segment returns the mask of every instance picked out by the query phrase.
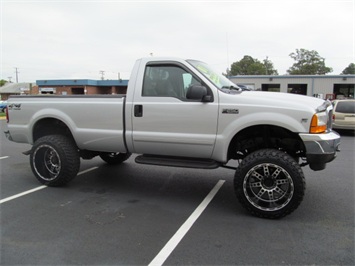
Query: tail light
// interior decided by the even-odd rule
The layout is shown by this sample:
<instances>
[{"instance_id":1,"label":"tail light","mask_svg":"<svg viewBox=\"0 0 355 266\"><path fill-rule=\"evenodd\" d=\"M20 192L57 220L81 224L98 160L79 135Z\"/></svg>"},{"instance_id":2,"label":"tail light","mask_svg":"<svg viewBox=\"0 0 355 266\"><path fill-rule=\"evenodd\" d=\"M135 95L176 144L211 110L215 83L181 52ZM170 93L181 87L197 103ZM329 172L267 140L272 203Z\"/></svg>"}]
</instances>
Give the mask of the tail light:
<instances>
[{"instance_id":1,"label":"tail light","mask_svg":"<svg viewBox=\"0 0 355 266\"><path fill-rule=\"evenodd\" d=\"M7 105L5 110L7 123L9 123L9 116L8 111L8 107Z\"/></svg>"}]
</instances>

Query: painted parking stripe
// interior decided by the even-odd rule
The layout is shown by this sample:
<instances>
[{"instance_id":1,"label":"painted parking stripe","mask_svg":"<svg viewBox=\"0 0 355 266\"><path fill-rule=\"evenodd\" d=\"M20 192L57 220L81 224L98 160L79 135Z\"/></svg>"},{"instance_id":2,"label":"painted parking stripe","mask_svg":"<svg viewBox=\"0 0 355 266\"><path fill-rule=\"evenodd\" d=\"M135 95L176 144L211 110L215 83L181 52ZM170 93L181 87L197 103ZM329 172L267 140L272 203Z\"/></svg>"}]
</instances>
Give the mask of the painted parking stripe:
<instances>
[{"instance_id":1,"label":"painted parking stripe","mask_svg":"<svg viewBox=\"0 0 355 266\"><path fill-rule=\"evenodd\" d=\"M20 193L13 196L8 197L4 199L0 200L0 204L4 203L23 196L37 191L43 189L47 187L48 186L43 185L33 189L25 191L25 192Z\"/></svg>"},{"instance_id":2,"label":"painted parking stripe","mask_svg":"<svg viewBox=\"0 0 355 266\"><path fill-rule=\"evenodd\" d=\"M98 167L95 166L95 167L90 168L86 170L84 170L78 173L77 176L87 173L94 170L98 168Z\"/></svg>"},{"instance_id":3,"label":"painted parking stripe","mask_svg":"<svg viewBox=\"0 0 355 266\"><path fill-rule=\"evenodd\" d=\"M5 198L1 200L0 199L0 204L7 202L12 200L29 194L43 189L48 187L44 185L41 186L37 187L33 189L25 191L21 193ZM99 167L93 167L86 170L80 172L76 175L81 175L94 170L98 168Z\"/></svg>"},{"instance_id":4,"label":"painted parking stripe","mask_svg":"<svg viewBox=\"0 0 355 266\"><path fill-rule=\"evenodd\" d=\"M190 216L163 248L158 254L151 262L148 266L161 266L169 256L192 226L206 208L211 201L225 182L225 180L219 180L215 186L201 203Z\"/></svg>"},{"instance_id":5,"label":"painted parking stripe","mask_svg":"<svg viewBox=\"0 0 355 266\"><path fill-rule=\"evenodd\" d=\"M1 158L0 156L0 160L5 159L10 157L8 156L2 156Z\"/></svg>"}]
</instances>

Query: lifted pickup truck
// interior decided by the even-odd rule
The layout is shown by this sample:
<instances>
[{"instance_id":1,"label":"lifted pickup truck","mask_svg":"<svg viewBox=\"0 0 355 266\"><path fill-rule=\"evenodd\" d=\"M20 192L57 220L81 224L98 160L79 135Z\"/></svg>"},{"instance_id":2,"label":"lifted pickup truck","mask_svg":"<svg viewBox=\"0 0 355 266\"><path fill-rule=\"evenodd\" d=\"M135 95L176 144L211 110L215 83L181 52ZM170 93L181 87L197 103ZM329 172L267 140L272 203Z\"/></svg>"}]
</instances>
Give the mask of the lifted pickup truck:
<instances>
[{"instance_id":1,"label":"lifted pickup truck","mask_svg":"<svg viewBox=\"0 0 355 266\"><path fill-rule=\"evenodd\" d=\"M234 182L236 195L240 203L253 215L266 218L280 218L294 211L302 201L305 189L305 178L300 166L309 165L312 170L324 170L326 164L334 159L340 143L340 136L331 130L332 106L329 102L311 97L281 93L243 91L225 77L215 72L206 64L200 61L171 58L157 58L151 57L137 60L131 74L126 95L11 96L8 102L8 129L5 133L10 141L33 144L29 152L32 172L40 182L48 186L58 186L66 184L76 176L80 165L80 157L87 160L99 155L108 164L118 164L126 160L133 153L140 154L134 159L138 163L157 165L208 169L226 166L230 160L238 160Z\"/></svg>"}]
</instances>

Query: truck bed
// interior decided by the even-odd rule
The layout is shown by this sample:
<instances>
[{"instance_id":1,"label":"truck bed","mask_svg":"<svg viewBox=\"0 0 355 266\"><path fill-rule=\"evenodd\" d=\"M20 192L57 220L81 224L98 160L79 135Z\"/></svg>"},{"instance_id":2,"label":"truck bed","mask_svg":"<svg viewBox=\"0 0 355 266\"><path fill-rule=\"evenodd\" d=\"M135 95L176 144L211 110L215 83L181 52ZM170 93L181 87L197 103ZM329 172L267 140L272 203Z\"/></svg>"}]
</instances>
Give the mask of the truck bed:
<instances>
[{"instance_id":1,"label":"truck bed","mask_svg":"<svg viewBox=\"0 0 355 266\"><path fill-rule=\"evenodd\" d=\"M9 107L8 109L11 122L7 125L11 133L11 137L14 141L33 144L34 140L31 130L41 123L48 123L52 121L58 120L65 124L70 130L80 149L85 150L112 152L120 152L125 151L123 139L124 123L124 109L125 95L44 95L38 95L36 96L10 96L8 103Z\"/></svg>"}]
</instances>

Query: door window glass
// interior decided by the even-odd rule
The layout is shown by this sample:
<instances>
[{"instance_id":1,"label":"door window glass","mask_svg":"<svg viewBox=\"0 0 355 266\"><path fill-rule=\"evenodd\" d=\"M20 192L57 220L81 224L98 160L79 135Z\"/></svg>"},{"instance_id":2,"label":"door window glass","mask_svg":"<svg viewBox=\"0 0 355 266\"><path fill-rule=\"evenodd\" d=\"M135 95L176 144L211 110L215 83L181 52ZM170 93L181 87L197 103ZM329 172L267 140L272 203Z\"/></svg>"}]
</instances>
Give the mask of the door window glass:
<instances>
[{"instance_id":1,"label":"door window glass","mask_svg":"<svg viewBox=\"0 0 355 266\"><path fill-rule=\"evenodd\" d=\"M172 97L177 98L182 100L186 100L186 94L189 87L193 85L203 85L193 75L182 68L177 66L171 65L155 65L151 66L147 66L145 72L143 84L142 96L159 97Z\"/></svg>"}]
</instances>

